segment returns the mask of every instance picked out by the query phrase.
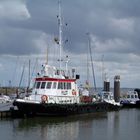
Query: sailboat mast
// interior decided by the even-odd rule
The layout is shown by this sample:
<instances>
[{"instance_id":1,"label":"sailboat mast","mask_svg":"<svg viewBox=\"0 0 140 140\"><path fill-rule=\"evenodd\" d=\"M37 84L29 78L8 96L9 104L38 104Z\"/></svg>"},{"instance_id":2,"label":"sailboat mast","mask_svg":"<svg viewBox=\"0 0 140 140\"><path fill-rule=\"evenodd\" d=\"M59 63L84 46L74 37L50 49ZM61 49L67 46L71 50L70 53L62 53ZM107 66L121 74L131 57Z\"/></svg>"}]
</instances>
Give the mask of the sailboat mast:
<instances>
[{"instance_id":1,"label":"sailboat mast","mask_svg":"<svg viewBox=\"0 0 140 140\"><path fill-rule=\"evenodd\" d=\"M31 68L30 64L31 62L29 58L29 71L28 84L28 89L30 86L30 66Z\"/></svg>"},{"instance_id":2,"label":"sailboat mast","mask_svg":"<svg viewBox=\"0 0 140 140\"><path fill-rule=\"evenodd\" d=\"M87 81L89 84L89 46L87 49Z\"/></svg>"},{"instance_id":3,"label":"sailboat mast","mask_svg":"<svg viewBox=\"0 0 140 140\"><path fill-rule=\"evenodd\" d=\"M96 92L96 83L95 76L94 67L92 55L91 44L90 39L90 35L91 34L87 33L88 37L88 43L90 55L91 62L92 70L93 77L94 83L94 88Z\"/></svg>"},{"instance_id":4,"label":"sailboat mast","mask_svg":"<svg viewBox=\"0 0 140 140\"><path fill-rule=\"evenodd\" d=\"M20 81L19 83L19 87L20 89L21 85L22 82L25 69L25 63L24 61L23 69L21 75Z\"/></svg>"},{"instance_id":5,"label":"sailboat mast","mask_svg":"<svg viewBox=\"0 0 140 140\"><path fill-rule=\"evenodd\" d=\"M102 78L103 88L104 86L105 75L104 70L104 55L102 55Z\"/></svg>"},{"instance_id":6,"label":"sailboat mast","mask_svg":"<svg viewBox=\"0 0 140 140\"><path fill-rule=\"evenodd\" d=\"M60 0L58 1L59 7L59 13L58 18L59 32L59 48L60 49L59 52L60 50L59 54L60 52L59 56L60 54L59 59L60 73L61 76L62 62L62 23L61 10L61 1Z\"/></svg>"}]
</instances>

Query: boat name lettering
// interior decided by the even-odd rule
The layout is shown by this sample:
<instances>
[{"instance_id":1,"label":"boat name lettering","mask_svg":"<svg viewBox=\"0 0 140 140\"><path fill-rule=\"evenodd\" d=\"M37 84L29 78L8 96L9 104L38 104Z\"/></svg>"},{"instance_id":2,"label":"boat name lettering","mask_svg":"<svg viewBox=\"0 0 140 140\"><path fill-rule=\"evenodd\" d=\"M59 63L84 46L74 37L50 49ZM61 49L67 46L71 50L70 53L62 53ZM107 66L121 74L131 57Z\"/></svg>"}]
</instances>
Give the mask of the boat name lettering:
<instances>
[{"instance_id":1,"label":"boat name lettering","mask_svg":"<svg viewBox=\"0 0 140 140\"><path fill-rule=\"evenodd\" d=\"M73 101L69 100L63 100L59 101L59 103L71 103Z\"/></svg>"},{"instance_id":2,"label":"boat name lettering","mask_svg":"<svg viewBox=\"0 0 140 140\"><path fill-rule=\"evenodd\" d=\"M68 91L62 91L60 92L64 95L67 95L68 93Z\"/></svg>"}]
</instances>

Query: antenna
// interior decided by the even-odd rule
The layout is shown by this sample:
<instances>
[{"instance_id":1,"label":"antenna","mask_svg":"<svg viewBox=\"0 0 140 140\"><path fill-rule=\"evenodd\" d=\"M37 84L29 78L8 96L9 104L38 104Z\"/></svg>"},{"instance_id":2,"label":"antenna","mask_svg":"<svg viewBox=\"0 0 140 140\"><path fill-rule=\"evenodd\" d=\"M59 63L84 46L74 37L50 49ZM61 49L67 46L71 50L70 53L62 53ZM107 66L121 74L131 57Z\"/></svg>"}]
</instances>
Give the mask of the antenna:
<instances>
[{"instance_id":1,"label":"antenna","mask_svg":"<svg viewBox=\"0 0 140 140\"><path fill-rule=\"evenodd\" d=\"M62 23L61 10L61 2L62 1L58 0L59 10L58 20L59 30L59 45L60 53L59 51L60 55L59 58L60 72L60 76L61 74L61 70L62 66L61 62L62 64Z\"/></svg>"},{"instance_id":2,"label":"antenna","mask_svg":"<svg viewBox=\"0 0 140 140\"><path fill-rule=\"evenodd\" d=\"M104 68L104 55L102 55L102 82L104 87L104 82L105 78L104 75L105 77L104 71L105 73Z\"/></svg>"},{"instance_id":3,"label":"antenna","mask_svg":"<svg viewBox=\"0 0 140 140\"><path fill-rule=\"evenodd\" d=\"M87 81L89 84L89 46L87 49Z\"/></svg>"},{"instance_id":4,"label":"antenna","mask_svg":"<svg viewBox=\"0 0 140 140\"><path fill-rule=\"evenodd\" d=\"M68 63L70 60L67 54L66 58L66 62L65 60L66 66L66 76L68 76Z\"/></svg>"},{"instance_id":5,"label":"antenna","mask_svg":"<svg viewBox=\"0 0 140 140\"><path fill-rule=\"evenodd\" d=\"M29 73L28 77L29 75L28 80L28 89L30 86L30 70L31 64L30 66L31 62L29 58Z\"/></svg>"},{"instance_id":6,"label":"antenna","mask_svg":"<svg viewBox=\"0 0 140 140\"><path fill-rule=\"evenodd\" d=\"M46 64L48 64L48 47L46 50Z\"/></svg>"}]
</instances>

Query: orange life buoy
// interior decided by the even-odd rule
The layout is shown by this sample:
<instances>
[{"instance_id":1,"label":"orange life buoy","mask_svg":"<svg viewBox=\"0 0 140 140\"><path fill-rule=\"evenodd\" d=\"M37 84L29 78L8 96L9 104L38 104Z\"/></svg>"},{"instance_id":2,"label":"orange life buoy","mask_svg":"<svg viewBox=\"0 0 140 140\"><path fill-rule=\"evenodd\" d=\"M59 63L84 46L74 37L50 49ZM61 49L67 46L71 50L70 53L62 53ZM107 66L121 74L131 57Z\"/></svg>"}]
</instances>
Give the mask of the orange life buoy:
<instances>
[{"instance_id":1,"label":"orange life buoy","mask_svg":"<svg viewBox=\"0 0 140 140\"><path fill-rule=\"evenodd\" d=\"M76 92L73 88L72 93L72 95L76 95Z\"/></svg>"},{"instance_id":2,"label":"orange life buoy","mask_svg":"<svg viewBox=\"0 0 140 140\"><path fill-rule=\"evenodd\" d=\"M48 97L46 95L42 95L41 98L42 102L44 102L48 101Z\"/></svg>"}]
</instances>

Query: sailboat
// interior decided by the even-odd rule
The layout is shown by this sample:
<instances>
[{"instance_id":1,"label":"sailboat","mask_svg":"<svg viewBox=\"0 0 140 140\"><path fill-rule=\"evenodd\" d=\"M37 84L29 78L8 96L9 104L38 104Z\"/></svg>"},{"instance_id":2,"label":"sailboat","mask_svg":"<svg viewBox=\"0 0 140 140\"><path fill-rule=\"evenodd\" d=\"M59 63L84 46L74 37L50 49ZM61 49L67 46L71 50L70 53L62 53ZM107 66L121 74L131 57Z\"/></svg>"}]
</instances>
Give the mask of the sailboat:
<instances>
[{"instance_id":1,"label":"sailboat","mask_svg":"<svg viewBox=\"0 0 140 140\"><path fill-rule=\"evenodd\" d=\"M13 105L17 107L20 113L27 116L45 115L46 116L64 116L82 114L98 112L116 110L118 110L119 106L104 102L93 102L93 100L92 99L87 102L86 103L81 100L81 95L80 95L78 86L77 81L80 77L79 75L75 73L75 69L71 69L70 75L69 73L68 75L67 64L65 70L62 69L62 44L62 27L63 27L61 15L61 4L59 0L59 13L58 18L59 22L59 36L58 43L60 51L59 50L60 55L59 62L59 68L49 65L46 63L42 65L42 70L34 80L34 84L32 92L22 99L16 99L13 104Z\"/></svg>"}]
</instances>

